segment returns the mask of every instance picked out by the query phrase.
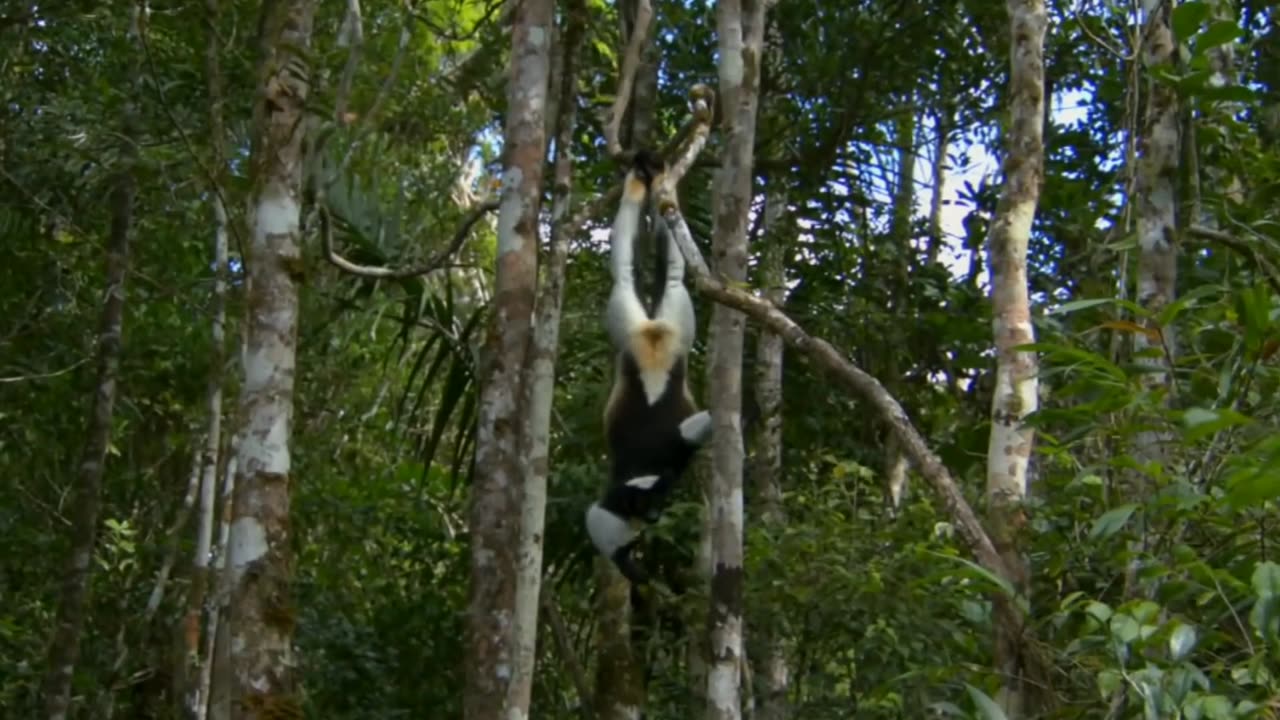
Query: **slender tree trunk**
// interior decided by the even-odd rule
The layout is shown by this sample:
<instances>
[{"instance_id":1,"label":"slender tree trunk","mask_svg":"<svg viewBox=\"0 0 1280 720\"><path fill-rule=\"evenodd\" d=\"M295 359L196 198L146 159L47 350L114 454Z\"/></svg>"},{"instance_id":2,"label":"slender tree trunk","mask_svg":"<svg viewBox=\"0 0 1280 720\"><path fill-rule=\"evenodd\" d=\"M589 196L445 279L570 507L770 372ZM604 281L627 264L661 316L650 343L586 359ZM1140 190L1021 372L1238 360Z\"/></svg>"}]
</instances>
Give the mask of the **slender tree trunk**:
<instances>
[{"instance_id":1,"label":"slender tree trunk","mask_svg":"<svg viewBox=\"0 0 1280 720\"><path fill-rule=\"evenodd\" d=\"M251 152L252 230L247 260L247 345L243 360L244 378L240 396L240 415L244 421L237 461L236 491L229 549L230 620L229 639L233 678L232 712L245 720L302 713L292 641L296 615L290 596L292 557L289 521L291 450L298 314L298 276L301 271L300 224L304 111L309 89L308 50L310 46L315 0L267 0L263 3L259 37L258 98L254 108L254 134Z\"/></svg>"},{"instance_id":2,"label":"slender tree trunk","mask_svg":"<svg viewBox=\"0 0 1280 720\"><path fill-rule=\"evenodd\" d=\"M1034 342L1027 274L1028 245L1044 173L1043 127L1044 123L1044 39L1048 20L1044 0L1007 0L1011 42L1010 108L1011 122L1006 137L1003 186L989 234L992 283L993 329L997 363L987 466L987 498L991 538L1007 569L1006 581L1024 598L1029 593L1029 567L1021 539L1027 529L1024 505L1027 495L1027 473L1035 431L1023 422L1038 406L1037 356L1014 348ZM1003 684L997 698L1010 720L1036 714L1028 702L1025 656L1028 651L1023 627L995 622L995 663ZM1007 603L1014 601L1000 593L994 602Z\"/></svg>"},{"instance_id":3,"label":"slender tree trunk","mask_svg":"<svg viewBox=\"0 0 1280 720\"><path fill-rule=\"evenodd\" d=\"M1158 311L1175 299L1177 240L1175 190L1179 141L1178 105L1175 88L1152 77L1148 84L1149 93L1140 148L1134 201L1137 208L1139 251L1137 300L1147 310ZM1142 50L1143 63L1149 74L1172 67L1176 46L1171 28L1172 0L1143 0L1144 20ZM1152 328L1156 340L1154 348L1162 357L1154 363L1167 370L1166 359L1171 359L1174 348L1172 328ZM1168 387L1167 373L1151 373L1150 387ZM1136 337L1139 352L1152 344L1146 334L1138 333Z\"/></svg>"},{"instance_id":4,"label":"slender tree trunk","mask_svg":"<svg viewBox=\"0 0 1280 720\"><path fill-rule=\"evenodd\" d=\"M138 115L136 93L139 82L139 63L136 51L130 65L130 90L123 109L119 166L111 195L111 220L106 249L106 284L97 338L97 380L71 502L70 549L63 576L42 689L45 713L49 720L64 720L70 711L72 678L78 661L101 505L101 489L112 428L122 345L124 307L136 184L134 173L137 160ZM140 41L141 6L130 4L129 35L135 45Z\"/></svg>"},{"instance_id":5,"label":"slender tree trunk","mask_svg":"<svg viewBox=\"0 0 1280 720\"><path fill-rule=\"evenodd\" d=\"M196 720L211 716L217 720L230 720L231 672L227 625L230 610L229 605L230 582L228 557L240 436L237 431L228 449L219 509L219 535L216 549L217 569L214 579L214 594L207 606L208 626L205 636L204 661L200 669L198 689L199 704L193 709ZM241 356L246 351L242 345Z\"/></svg>"},{"instance_id":6,"label":"slender tree trunk","mask_svg":"<svg viewBox=\"0 0 1280 720\"><path fill-rule=\"evenodd\" d=\"M783 341L778 335L762 328L758 340L754 391L760 414L753 451L752 474L760 509L758 521L771 536L785 529L787 518L782 494L783 476L783 420L782 399ZM759 720L785 720L788 716L789 666L786 651L787 623L780 613L767 620L752 623L761 649L757 667L759 700L758 714ZM786 256L791 246L791 221L787 216L788 197L784 180L771 178L765 205L765 246L761 269L761 281L766 299L778 307L782 307L786 294Z\"/></svg>"},{"instance_id":7,"label":"slender tree trunk","mask_svg":"<svg viewBox=\"0 0 1280 720\"><path fill-rule=\"evenodd\" d=\"M1175 189L1178 177L1179 117L1176 89L1153 76L1159 71L1172 69L1176 52L1176 44L1171 28L1172 0L1144 0L1141 51L1143 65L1149 75L1146 111L1138 143L1138 155L1133 194L1130 200L1136 209L1139 251L1137 275L1137 302L1150 312L1157 313L1176 297L1177 209ZM1147 332L1134 334L1134 349L1139 361L1150 369L1143 376L1143 386L1166 402L1172 389L1169 372L1176 347L1174 328L1147 320ZM1167 466L1167 432L1158 429L1141 432L1135 439L1135 454L1139 462ZM1126 595L1136 595L1142 553L1147 549L1146 532L1133 549L1134 557L1126 573ZM1132 474L1131 496L1136 502L1147 498L1150 481L1139 471Z\"/></svg>"},{"instance_id":8,"label":"slender tree trunk","mask_svg":"<svg viewBox=\"0 0 1280 720\"><path fill-rule=\"evenodd\" d=\"M530 705L536 665L537 629L541 587L546 494L549 469L549 434L561 318L565 286L569 236L572 232L570 211L573 165L572 149L577 113L577 63L587 12L582 0L575 0L567 10L564 30L559 35L562 46L557 106L554 180L550 255L537 302L535 327L530 342L525 383L530 429L525 439L524 466L528 469L524 488L515 608L516 661L514 677L509 690L507 717L514 720L530 717Z\"/></svg>"},{"instance_id":9,"label":"slender tree trunk","mask_svg":"<svg viewBox=\"0 0 1280 720\"><path fill-rule=\"evenodd\" d=\"M898 147L898 168L890 233L893 243L893 289L892 306L902 313L911 287L909 276L914 249L912 245L912 225L915 201L914 173L916 156L915 134L916 122L909 101L906 109L901 111L896 121L896 131ZM885 496L890 513L896 513L907 483L909 465L894 434L889 430L884 448L883 469ZM887 350L883 376L890 391L899 391L901 374L897 349L903 344L902 330L892 325L887 330L886 342Z\"/></svg>"},{"instance_id":10,"label":"slender tree trunk","mask_svg":"<svg viewBox=\"0 0 1280 720\"><path fill-rule=\"evenodd\" d=\"M524 405L523 378L531 335L537 283L538 223L546 142L545 104L547 99L553 0L523 0L516 8L509 76L502 198L499 214L494 309L486 342L477 434L476 469L470 505L471 565L467 620L466 678L464 709L465 720L496 720L503 717L516 656L514 649L522 487L527 467L522 460L523 438L530 435L531 421ZM529 601L536 612L537 593Z\"/></svg>"},{"instance_id":11,"label":"slender tree trunk","mask_svg":"<svg viewBox=\"0 0 1280 720\"><path fill-rule=\"evenodd\" d=\"M937 263L945 241L942 223L942 216L947 164L947 155L952 121L950 108L944 105L935 116L935 142L931 176L933 186L930 200L928 261L930 265Z\"/></svg>"},{"instance_id":12,"label":"slender tree trunk","mask_svg":"<svg viewBox=\"0 0 1280 720\"><path fill-rule=\"evenodd\" d=\"M206 391L206 436L200 484L200 498L191 584L188 590L187 607L182 627L186 666L184 695L189 716L196 718L208 699L200 693L199 679L203 676L201 649L201 620L210 580L210 558L216 499L222 417L222 385L225 369L226 280L228 269L228 218L222 195L221 173L225 163L225 133L222 110L222 85L219 59L218 0L206 0L205 5L209 34L205 57L211 143L216 178L212 183L214 283L211 307L212 316L210 368Z\"/></svg>"},{"instance_id":13,"label":"slender tree trunk","mask_svg":"<svg viewBox=\"0 0 1280 720\"><path fill-rule=\"evenodd\" d=\"M709 372L712 390L710 406L714 430L710 513L712 548L712 575L708 624L711 666L707 678L707 717L712 720L735 720L741 716L740 686L743 638L743 444L741 428L741 375L745 318L738 312L717 304L712 315ZM725 141L721 165L714 184L712 246L716 270L727 282L742 282L746 279L747 241L751 203L755 136L766 0L720 0L717 5L719 64L718 68Z\"/></svg>"}]
</instances>

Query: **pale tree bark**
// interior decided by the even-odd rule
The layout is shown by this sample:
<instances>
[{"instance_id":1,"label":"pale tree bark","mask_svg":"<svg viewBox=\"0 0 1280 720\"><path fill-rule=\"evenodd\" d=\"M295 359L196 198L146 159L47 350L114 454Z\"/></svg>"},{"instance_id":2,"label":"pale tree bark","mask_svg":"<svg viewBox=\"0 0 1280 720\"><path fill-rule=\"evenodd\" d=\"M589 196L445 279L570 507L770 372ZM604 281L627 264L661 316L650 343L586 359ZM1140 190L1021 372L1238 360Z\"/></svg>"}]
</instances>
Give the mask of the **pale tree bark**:
<instances>
[{"instance_id":1,"label":"pale tree bark","mask_svg":"<svg viewBox=\"0 0 1280 720\"><path fill-rule=\"evenodd\" d=\"M546 143L545 105L547 99L553 0L525 0L516 7L508 80L503 179L499 212L494 302L482 368L476 444L476 471L470 499L469 526L471 539L464 705L465 720L495 720L503 717L515 663L515 613L522 488L525 472L521 440L530 434L530 417L525 406L523 380L531 335L537 285L538 224Z\"/></svg>"},{"instance_id":2,"label":"pale tree bark","mask_svg":"<svg viewBox=\"0 0 1280 720\"><path fill-rule=\"evenodd\" d=\"M784 345L779 335L762 328L757 343L757 355L754 391L760 414L752 454L752 478L760 509L757 520L771 536L786 529L787 516L783 500L783 427L782 388ZM759 638L760 652L756 667L759 698L757 714L760 720L784 720L788 717L789 665L786 651L787 623L781 613L754 623L753 634ZM764 222L765 245L760 272L764 298L776 306L782 306L786 294L786 257L791 245L793 223L787 212L788 196L784 179L771 177L767 191Z\"/></svg>"},{"instance_id":3,"label":"pale tree bark","mask_svg":"<svg viewBox=\"0 0 1280 720\"><path fill-rule=\"evenodd\" d=\"M1137 299L1144 308L1156 312L1174 300L1176 293L1176 210L1175 193L1179 139L1178 106L1176 89L1151 76L1148 83L1148 99L1140 142L1134 202L1137 210L1139 252L1137 287ZM1149 75L1172 68L1176 47L1170 24L1173 4L1172 0L1143 0L1142 61ZM1174 348L1173 329L1150 326L1149 333L1135 334L1137 352L1152 347L1162 357L1154 363L1161 371L1148 374L1148 388L1168 387L1167 362L1172 359ZM1158 439L1148 438L1154 442L1147 445L1150 460L1159 457Z\"/></svg>"},{"instance_id":4,"label":"pale tree bark","mask_svg":"<svg viewBox=\"0 0 1280 720\"><path fill-rule=\"evenodd\" d=\"M711 391L710 408L713 420L711 508L712 572L708 626L711 665L707 677L707 717L713 720L731 720L741 717L741 680L743 637L743 444L741 422L741 374L745 317L735 310L719 305L712 310L709 373ZM747 240L752 193L755 136L766 0L719 0L716 11L719 55L718 73L723 113L724 150L714 184L712 246L716 272L727 283L745 282L747 265Z\"/></svg>"},{"instance_id":5,"label":"pale tree bark","mask_svg":"<svg viewBox=\"0 0 1280 720\"><path fill-rule=\"evenodd\" d=\"M200 679L203 675L201 634L202 614L210 582L210 561L221 441L223 378L225 371L226 280L228 272L228 216L223 200L221 179L226 160L222 84L219 57L221 45L217 30L219 13L218 0L205 0L206 18L209 30L205 59L211 144L215 177L211 181L210 193L212 202L213 227L214 284L210 311L212 315L210 365L206 389L206 441L203 454L195 548L185 616L182 624L183 646L185 651L184 698L189 716L197 717L208 699L200 693Z\"/></svg>"},{"instance_id":6,"label":"pale tree bark","mask_svg":"<svg viewBox=\"0 0 1280 720\"><path fill-rule=\"evenodd\" d=\"M598 720L641 720L645 698L643 671L637 648L633 647L630 631L633 620L630 603L630 586L606 558L596 557L596 577L607 578L599 587L595 603L597 657L594 694L595 714ZM611 568L601 567L608 563Z\"/></svg>"},{"instance_id":7,"label":"pale tree bark","mask_svg":"<svg viewBox=\"0 0 1280 720\"><path fill-rule=\"evenodd\" d=\"M228 552L235 492L235 483L240 435L237 431L228 449L219 503L218 538L214 553L217 560L214 578L214 593L207 604L208 626L205 633L203 657L195 693L195 701L190 708L190 716L198 720L211 716L217 720L228 720L230 716L231 672L227 625L225 619L229 617L229 597ZM241 356L246 350L242 344Z\"/></svg>"},{"instance_id":8,"label":"pale tree bark","mask_svg":"<svg viewBox=\"0 0 1280 720\"><path fill-rule=\"evenodd\" d=\"M907 107L901 111L895 123L898 147L898 165L890 234L894 244L894 295L892 301L895 307L903 302L909 290L910 259L914 251L912 244L912 224L915 200L914 175L916 155L915 131L916 123L911 103L906 103ZM886 504L890 513L896 513L907 484L909 466L894 433L888 431L885 444L883 474ZM897 389L900 372L897 350L902 344L901 331L896 327L891 327L886 342L887 349L884 374L891 390Z\"/></svg>"},{"instance_id":9,"label":"pale tree bark","mask_svg":"<svg viewBox=\"0 0 1280 720\"><path fill-rule=\"evenodd\" d=\"M1137 300L1141 306L1153 315L1175 300L1176 291L1177 219L1176 189L1180 143L1178 102L1175 88L1154 77L1157 72L1173 70L1177 46L1171 28L1172 0L1143 0L1140 54L1148 76L1146 109L1139 137L1133 194L1128 200L1136 209L1139 252L1137 274ZM1170 372L1177 341L1172 326L1160 326L1152 319L1143 319L1144 332L1134 333L1134 350L1147 371L1142 376L1143 387L1166 403L1173 388ZM1139 462L1167 466L1168 433L1160 429L1140 431L1135 439L1134 455ZM1146 530L1131 549L1133 556L1126 571L1125 592L1128 597L1138 594L1138 575L1148 540ZM1130 498L1139 502L1148 496L1151 481L1140 471L1131 472Z\"/></svg>"},{"instance_id":10,"label":"pale tree bark","mask_svg":"<svg viewBox=\"0 0 1280 720\"><path fill-rule=\"evenodd\" d=\"M935 115L935 133L931 173L932 189L930 201L928 263L932 265L937 262L945 241L942 223L942 215L947 165L947 155L952 122L952 109L945 102ZM945 75L939 82L940 87L945 88Z\"/></svg>"},{"instance_id":11,"label":"pale tree bark","mask_svg":"<svg viewBox=\"0 0 1280 720\"><path fill-rule=\"evenodd\" d=\"M569 237L572 232L570 210L573 166L572 150L577 114L577 75L578 57L586 21L586 8L582 0L573 0L566 9L563 31L558 34L562 49L560 53L557 108L555 154L550 251L537 300L535 324L529 346L524 383L529 431L523 439L523 466L527 468L523 493L514 616L516 659L514 675L508 692L507 717L511 720L529 718L535 669L543 558L543 539L549 465L549 439L558 345L565 285Z\"/></svg>"},{"instance_id":12,"label":"pale tree bark","mask_svg":"<svg viewBox=\"0 0 1280 720\"><path fill-rule=\"evenodd\" d=\"M237 456L237 473L228 562L230 601L229 638L232 679L232 711L236 717L249 720L302 712L292 640L296 614L290 598L292 559L289 519L292 424L299 310L298 288L301 269L300 224L304 112L309 89L308 55L315 9L315 0L269 0L263 2L260 26L258 69L258 96L254 106L253 141L250 158L252 231L245 260L247 275L247 340L239 405L243 425Z\"/></svg>"},{"instance_id":13,"label":"pale tree bark","mask_svg":"<svg viewBox=\"0 0 1280 720\"><path fill-rule=\"evenodd\" d=\"M112 427L123 341L124 305L131 236L134 232L133 207L136 191L135 169L137 162L139 61L142 8L140 2L129 5L129 36L134 48L128 76L129 88L122 113L120 155L110 197L111 218L106 247L105 288L97 336L96 383L70 506L70 547L62 579L42 689L45 715L51 720L68 718L71 702L72 678L78 661L101 505L101 490Z\"/></svg>"},{"instance_id":14,"label":"pale tree bark","mask_svg":"<svg viewBox=\"0 0 1280 720\"><path fill-rule=\"evenodd\" d=\"M1028 526L1025 514L1028 464L1033 450L1034 429L1023 422L1038 406L1038 367L1036 353L1015 348L1034 342L1027 273L1028 246L1044 174L1044 39L1048 20L1044 0L1007 0L1011 42L1010 73L1010 122L1007 129L1003 187L989 233L994 344L998 353L988 450L986 494L991 538L1004 563L1005 579L1024 599L1029 593L1029 565L1021 540ZM1002 681L997 700L1011 720L1036 714L1028 701L1029 682L1023 660L1027 640L1023 626L1000 622L994 624L995 664ZM1011 603L1013 599L998 593L995 603Z\"/></svg>"}]
</instances>

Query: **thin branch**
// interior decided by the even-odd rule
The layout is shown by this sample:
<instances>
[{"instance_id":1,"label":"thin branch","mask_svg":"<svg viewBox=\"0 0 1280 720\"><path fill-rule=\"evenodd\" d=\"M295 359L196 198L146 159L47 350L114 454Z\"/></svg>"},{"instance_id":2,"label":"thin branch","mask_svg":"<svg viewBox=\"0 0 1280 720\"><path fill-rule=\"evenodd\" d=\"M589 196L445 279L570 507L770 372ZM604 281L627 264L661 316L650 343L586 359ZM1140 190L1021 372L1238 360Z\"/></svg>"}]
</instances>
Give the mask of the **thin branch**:
<instances>
[{"instance_id":1,"label":"thin branch","mask_svg":"<svg viewBox=\"0 0 1280 720\"><path fill-rule=\"evenodd\" d=\"M650 0L636 0L636 16L621 67L619 83L611 110L609 120L605 128L605 138L609 155L615 159L620 159L624 152L619 138L622 121L629 103L636 75L653 16Z\"/></svg>"},{"instance_id":2,"label":"thin branch","mask_svg":"<svg viewBox=\"0 0 1280 720\"><path fill-rule=\"evenodd\" d=\"M573 646L566 624L550 591L550 583L543 582L541 601L544 616L552 631L562 660L568 668L570 676L579 695L579 702L584 720L595 720L593 700L585 669Z\"/></svg>"},{"instance_id":3,"label":"thin branch","mask_svg":"<svg viewBox=\"0 0 1280 720\"><path fill-rule=\"evenodd\" d=\"M347 0L347 11L340 28L337 43L338 47L349 47L348 56L336 94L335 111L335 119L340 124L346 124L347 108L364 41L362 12L359 0Z\"/></svg>"},{"instance_id":4,"label":"thin branch","mask_svg":"<svg viewBox=\"0 0 1280 720\"><path fill-rule=\"evenodd\" d=\"M333 247L331 222L327 206L319 202L322 243L326 258L331 263L345 272L362 277L382 279L401 279L424 275L444 267L462 246L474 225L487 213L498 209L499 203L495 200L491 200L474 207L455 232L448 246L420 265L406 268L390 268L378 266L359 265L339 255Z\"/></svg>"},{"instance_id":5,"label":"thin branch","mask_svg":"<svg viewBox=\"0 0 1280 720\"><path fill-rule=\"evenodd\" d=\"M70 372L81 366L88 362L92 358L86 357L65 368L59 370L42 373L4 377L0 377L0 383L12 383L47 379L59 376Z\"/></svg>"},{"instance_id":6,"label":"thin branch","mask_svg":"<svg viewBox=\"0 0 1280 720\"><path fill-rule=\"evenodd\" d=\"M1187 228L1188 235L1222 245L1253 260L1263 271L1269 284L1276 292L1280 294L1280 272L1270 261L1267 257L1244 241L1239 240L1229 233L1199 225L1192 225Z\"/></svg>"}]
</instances>

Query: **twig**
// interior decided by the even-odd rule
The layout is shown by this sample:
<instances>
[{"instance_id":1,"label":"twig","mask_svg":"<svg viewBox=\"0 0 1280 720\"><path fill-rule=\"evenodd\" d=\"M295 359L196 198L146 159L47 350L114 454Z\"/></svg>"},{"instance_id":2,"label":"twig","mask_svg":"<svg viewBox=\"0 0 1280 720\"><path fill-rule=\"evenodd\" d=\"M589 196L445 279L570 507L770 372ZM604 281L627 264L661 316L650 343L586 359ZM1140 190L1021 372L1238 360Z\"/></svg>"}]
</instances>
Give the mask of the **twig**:
<instances>
[{"instance_id":1,"label":"twig","mask_svg":"<svg viewBox=\"0 0 1280 720\"><path fill-rule=\"evenodd\" d=\"M1260 252L1245 242L1237 239L1229 233L1199 225L1192 225L1187 228L1187 232L1194 237L1220 244L1232 250L1253 260L1263 271L1269 284L1276 292L1280 294L1280 271Z\"/></svg>"},{"instance_id":2,"label":"twig","mask_svg":"<svg viewBox=\"0 0 1280 720\"><path fill-rule=\"evenodd\" d=\"M340 124L346 124L347 108L364 41L362 13L359 0L347 0L347 10L340 28L337 43L339 47L349 47L348 56L336 95L335 110L335 120Z\"/></svg>"},{"instance_id":3,"label":"twig","mask_svg":"<svg viewBox=\"0 0 1280 720\"><path fill-rule=\"evenodd\" d=\"M617 160L625 153L619 138L622 121L629 103L635 77L653 16L650 0L636 0L636 16L622 63L618 86L605 131L606 144L609 155Z\"/></svg>"},{"instance_id":4,"label":"twig","mask_svg":"<svg viewBox=\"0 0 1280 720\"><path fill-rule=\"evenodd\" d=\"M583 720L595 720L593 698L586 676L585 669L574 648L563 618L550 592L550 583L544 582L540 598L544 616L552 630L561 658L568 667L571 678L579 695L579 703L582 710Z\"/></svg>"},{"instance_id":5,"label":"twig","mask_svg":"<svg viewBox=\"0 0 1280 720\"><path fill-rule=\"evenodd\" d=\"M465 241L472 227L486 214L497 209L499 205L497 200L491 200L474 207L455 232L449 245L422 264L406 268L394 268L360 265L348 260L337 253L333 246L331 223L327 206L318 202L321 220L321 233L323 249L327 260L340 269L348 273L362 277L382 279L400 279L424 275L444 267Z\"/></svg>"},{"instance_id":6,"label":"twig","mask_svg":"<svg viewBox=\"0 0 1280 720\"><path fill-rule=\"evenodd\" d=\"M86 357L65 368L59 370L42 373L4 377L0 377L0 383L10 383L37 380L47 379L68 373L87 362L91 359Z\"/></svg>"}]
</instances>

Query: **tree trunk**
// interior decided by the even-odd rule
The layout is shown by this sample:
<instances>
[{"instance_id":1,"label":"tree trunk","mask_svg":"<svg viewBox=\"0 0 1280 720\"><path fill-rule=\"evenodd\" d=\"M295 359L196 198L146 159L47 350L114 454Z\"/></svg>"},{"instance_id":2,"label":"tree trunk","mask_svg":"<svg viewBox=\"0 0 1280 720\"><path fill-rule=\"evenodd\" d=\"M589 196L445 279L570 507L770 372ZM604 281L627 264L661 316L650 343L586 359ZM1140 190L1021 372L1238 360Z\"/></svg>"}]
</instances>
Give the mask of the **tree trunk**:
<instances>
[{"instance_id":1,"label":"tree trunk","mask_svg":"<svg viewBox=\"0 0 1280 720\"><path fill-rule=\"evenodd\" d=\"M559 64L558 118L553 119L556 132L551 241L550 254L537 302L535 327L530 342L525 383L529 433L524 439L524 466L528 468L523 495L515 607L515 632L516 662L513 680L509 689L507 716L513 720L529 717L536 661L538 616L541 587L546 496L549 467L549 435L561 317L565 286L569 237L572 232L570 211L573 164L572 149L577 113L577 62L585 25L585 6L578 0L567 10L564 29L559 35L563 50Z\"/></svg>"},{"instance_id":2,"label":"tree trunk","mask_svg":"<svg viewBox=\"0 0 1280 720\"><path fill-rule=\"evenodd\" d=\"M896 131L898 147L898 165L890 235L893 243L892 296L890 300L892 307L903 313L910 288L910 260L914 254L912 228L915 201L914 174L916 156L915 133L915 116L910 103L906 103L907 107L901 111L896 121ZM890 513L896 513L907 483L909 465L895 436L890 429L884 446L883 471L886 504ZM903 346L902 330L894 324L886 329L886 351L883 376L889 389L895 392L899 390L901 374L897 349Z\"/></svg>"},{"instance_id":3,"label":"tree trunk","mask_svg":"<svg viewBox=\"0 0 1280 720\"><path fill-rule=\"evenodd\" d=\"M530 417L524 406L523 378L530 341L537 283L538 220L546 143L544 110L547 97L553 0L525 0L517 5L509 70L502 196L499 217L494 300L482 371L476 444L476 471L471 494L469 521L471 540L470 587L468 596L464 717L468 720L495 720L502 718L514 667L517 571L521 516L521 485L526 469L521 453L524 438L530 434ZM530 601L536 609L536 593Z\"/></svg>"},{"instance_id":4,"label":"tree trunk","mask_svg":"<svg viewBox=\"0 0 1280 720\"><path fill-rule=\"evenodd\" d=\"M101 505L101 489L112 428L122 345L124 308L136 182L134 171L137 162L138 112L135 92L138 86L139 64L136 49L130 65L129 85L131 89L123 110L119 167L111 194L111 220L106 249L105 290L97 337L96 384L70 507L70 549L62 580L42 690L45 713L49 720L62 720L69 715L73 676L78 659ZM135 45L140 41L141 6L130 5L129 36Z\"/></svg>"},{"instance_id":5,"label":"tree trunk","mask_svg":"<svg viewBox=\"0 0 1280 720\"><path fill-rule=\"evenodd\" d=\"M1157 313L1176 298L1176 187L1180 144L1178 102L1175 88L1153 76L1159 71L1172 70L1177 46L1171 30L1172 0L1147 0L1143 4L1143 22L1141 48L1142 62L1149 76L1146 111L1138 143L1139 152L1132 201L1136 209L1139 251L1137 275L1137 300L1148 312ZM1143 320L1147 331L1134 334L1135 361L1148 367L1141 380L1147 391L1160 396L1159 402L1167 402L1171 388L1169 372L1175 351L1175 335L1172 326L1160 326L1153 320ZM1157 429L1140 432L1135 439L1135 456L1140 464L1153 463L1163 467L1167 465L1167 432ZM1132 549L1134 556L1126 572L1125 591L1127 596L1136 595L1141 556L1147 545L1145 535ZM1129 496L1140 503L1149 494L1150 482L1141 472L1132 472Z\"/></svg>"},{"instance_id":6,"label":"tree trunk","mask_svg":"<svg viewBox=\"0 0 1280 720\"><path fill-rule=\"evenodd\" d=\"M777 335L761 327L757 348L757 358L754 391L760 414L752 456L752 474L760 510L758 521L771 536L784 530L787 519L782 495L783 473L783 421L782 400L783 340ZM786 652L787 624L780 614L753 625L761 650L757 667L759 700L758 716L760 720L785 720L788 716L789 667ZM787 216L787 194L784 180L779 178L771 180L766 199L764 225L766 242L761 267L761 280L765 298L776 306L782 306L786 293L786 256L791 246L792 222Z\"/></svg>"},{"instance_id":7,"label":"tree trunk","mask_svg":"<svg viewBox=\"0 0 1280 720\"><path fill-rule=\"evenodd\" d=\"M302 713L292 641L297 614L290 598L292 558L289 520L291 449L298 313L298 286L301 269L300 222L304 111L309 89L308 57L315 6L314 0L264 1L259 36L258 99L255 104L250 168L252 187L252 231L247 259L247 346L242 359L244 377L240 397L241 434L228 562L230 597L229 646L233 686L231 700L234 715L249 720Z\"/></svg>"},{"instance_id":8,"label":"tree trunk","mask_svg":"<svg viewBox=\"0 0 1280 720\"><path fill-rule=\"evenodd\" d=\"M229 615L229 566L228 557L240 436L238 431L233 437L228 449L219 509L219 536L216 550L217 570L214 576L214 596L208 604L208 623L203 654L204 658L198 682L199 705L194 708L194 717L199 720L211 715L215 720L230 720L231 675L230 656L226 619ZM241 356L245 353L242 337Z\"/></svg>"},{"instance_id":9,"label":"tree trunk","mask_svg":"<svg viewBox=\"0 0 1280 720\"><path fill-rule=\"evenodd\" d=\"M1037 358L1034 352L1016 351L1016 347L1034 342L1027 273L1028 244L1044 174L1043 126L1044 122L1044 39L1048 20L1044 0L1007 0L1011 42L1010 113L1003 186L989 234L994 338L997 360L988 451L986 490L991 538L1005 565L1005 579L1023 598L1029 594L1029 567L1021 539L1028 527L1023 507L1027 496L1027 473L1035 432L1023 422L1038 406ZM1021 625L999 622L995 624L995 662L1002 684L997 700L1010 720L1036 714L1026 698L1030 679L1023 659L1028 650ZM993 602L1012 603L1014 599L998 593Z\"/></svg>"},{"instance_id":10,"label":"tree trunk","mask_svg":"<svg viewBox=\"0 0 1280 720\"><path fill-rule=\"evenodd\" d=\"M710 511L712 550L712 571L708 627L711 665L707 676L707 717L712 720L735 720L741 716L740 687L743 633L743 443L741 429L741 374L745 317L736 311L717 304L712 315L709 370L714 434ZM738 283L746 280L748 216L751 208L754 147L766 0L720 0L716 9L719 53L719 74L724 142L721 166L714 182L712 248L717 273L728 282Z\"/></svg>"},{"instance_id":11,"label":"tree trunk","mask_svg":"<svg viewBox=\"0 0 1280 720\"><path fill-rule=\"evenodd\" d=\"M210 187L214 222L213 233L214 283L211 307L212 316L210 366L206 392L206 436L200 484L200 498L191 583L188 593L186 614L182 624L183 644L185 650L184 695L189 717L200 717L208 699L200 693L200 679L203 674L201 633L202 615L210 582L210 556L215 512L222 416L222 382L225 371L226 280L228 272L228 218L222 195L222 170L225 164L225 132L222 109L222 85L219 58L221 44L218 32L219 0L205 0L209 34L205 57L211 143L215 176Z\"/></svg>"},{"instance_id":12,"label":"tree trunk","mask_svg":"<svg viewBox=\"0 0 1280 720\"><path fill-rule=\"evenodd\" d=\"M944 105L935 116L935 145L933 149L933 157L931 179L933 185L930 202L929 228L928 265L936 264L946 240L942 224L943 204L947 164L947 156L952 120L950 107ZM940 85L945 88L945 83L940 80Z\"/></svg>"}]
</instances>

